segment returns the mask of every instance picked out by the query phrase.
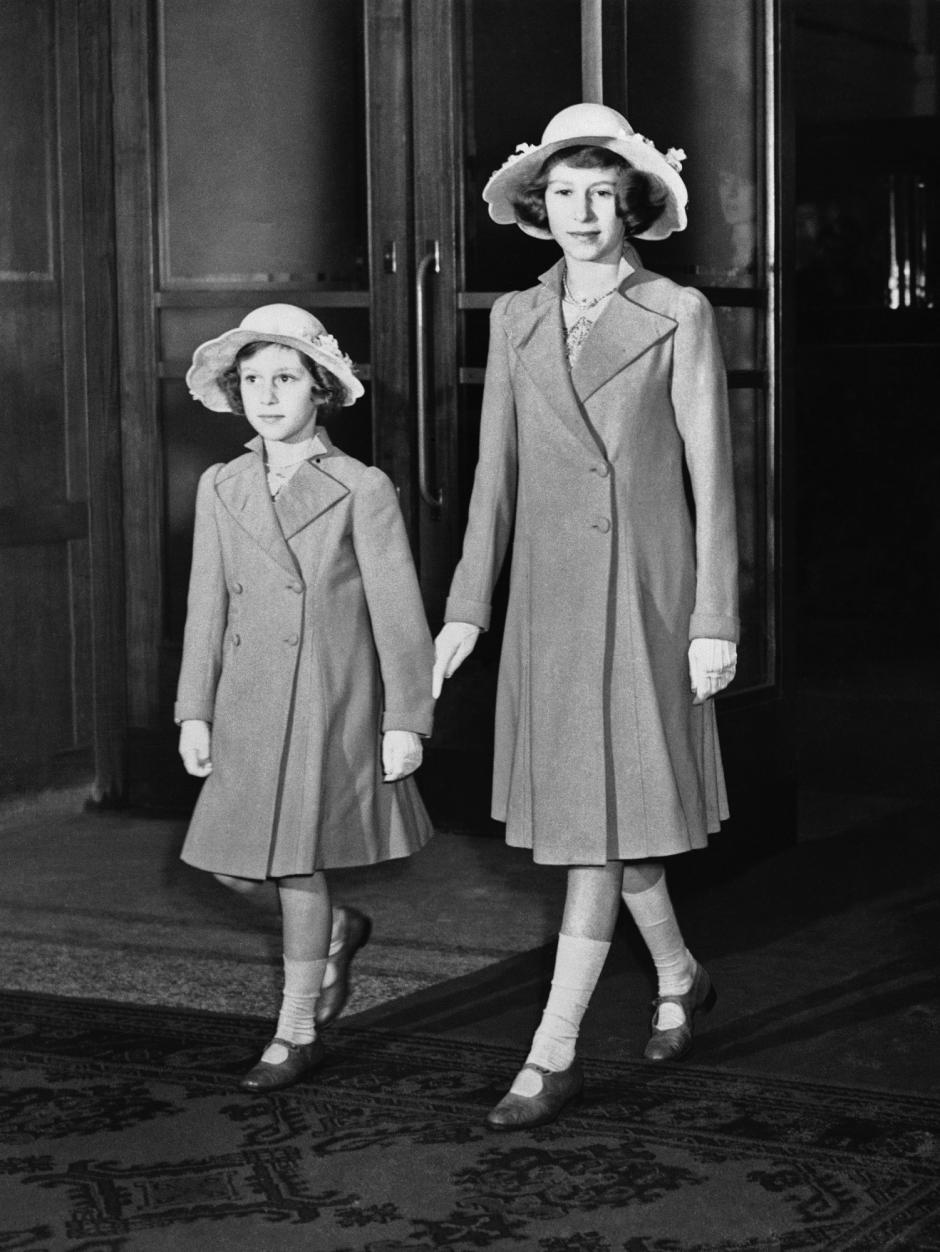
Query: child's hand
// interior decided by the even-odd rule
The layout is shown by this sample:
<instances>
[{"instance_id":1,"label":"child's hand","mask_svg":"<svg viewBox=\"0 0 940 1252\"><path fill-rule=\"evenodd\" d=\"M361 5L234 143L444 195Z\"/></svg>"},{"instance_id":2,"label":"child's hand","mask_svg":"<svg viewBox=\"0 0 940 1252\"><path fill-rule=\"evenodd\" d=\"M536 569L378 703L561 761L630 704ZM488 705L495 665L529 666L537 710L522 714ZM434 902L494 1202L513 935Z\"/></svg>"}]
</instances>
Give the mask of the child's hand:
<instances>
[{"instance_id":1,"label":"child's hand","mask_svg":"<svg viewBox=\"0 0 940 1252\"><path fill-rule=\"evenodd\" d=\"M423 746L420 738L415 732L400 730L390 730L383 733L382 748L382 757L384 776L384 781L389 782L397 781L414 772L421 764L423 757Z\"/></svg>"},{"instance_id":2,"label":"child's hand","mask_svg":"<svg viewBox=\"0 0 940 1252\"><path fill-rule=\"evenodd\" d=\"M452 675L472 651L480 633L480 628L468 623L458 622L446 623L435 640L435 661L433 675L432 695L435 701L440 695L444 680Z\"/></svg>"},{"instance_id":3,"label":"child's hand","mask_svg":"<svg viewBox=\"0 0 940 1252\"><path fill-rule=\"evenodd\" d=\"M205 777L212 771L211 752L211 733L209 723L201 720L192 719L182 721L178 749L186 771L191 775L197 777Z\"/></svg>"},{"instance_id":4,"label":"child's hand","mask_svg":"<svg viewBox=\"0 0 940 1252\"><path fill-rule=\"evenodd\" d=\"M696 638L690 644L688 655L693 704L702 704L727 686L734 677L736 669L736 645L732 642L720 639Z\"/></svg>"}]
</instances>

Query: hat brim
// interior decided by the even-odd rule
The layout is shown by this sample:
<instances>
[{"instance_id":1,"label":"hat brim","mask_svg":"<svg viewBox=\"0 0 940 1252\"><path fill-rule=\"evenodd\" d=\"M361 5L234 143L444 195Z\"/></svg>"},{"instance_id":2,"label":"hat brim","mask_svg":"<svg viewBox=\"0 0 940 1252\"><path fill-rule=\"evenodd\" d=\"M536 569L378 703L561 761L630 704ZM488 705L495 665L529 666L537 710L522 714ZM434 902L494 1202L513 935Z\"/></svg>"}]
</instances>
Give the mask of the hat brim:
<instances>
[{"instance_id":1,"label":"hat brim","mask_svg":"<svg viewBox=\"0 0 940 1252\"><path fill-rule=\"evenodd\" d=\"M348 407L364 394L363 385L343 358L319 349L307 340L287 335L268 333L253 328L236 328L199 346L194 352L193 361L186 375L186 382L192 397L214 412L231 412L229 401L218 382L219 375L232 365L239 351L250 343L267 342L293 348L315 362L334 377L343 389L342 406Z\"/></svg>"},{"instance_id":2,"label":"hat brim","mask_svg":"<svg viewBox=\"0 0 940 1252\"><path fill-rule=\"evenodd\" d=\"M544 144L516 158L493 174L484 188L483 199L487 202L491 219L501 225L513 224L534 237L549 240L553 239L551 232L519 220L512 198L535 179L548 157L562 149L576 147L599 147L615 152L635 168L659 178L667 190L667 201L662 214L648 229L634 237L649 240L663 239L686 228L688 193L681 176L657 149L639 136L613 137L609 135L586 135L566 138Z\"/></svg>"}]
</instances>

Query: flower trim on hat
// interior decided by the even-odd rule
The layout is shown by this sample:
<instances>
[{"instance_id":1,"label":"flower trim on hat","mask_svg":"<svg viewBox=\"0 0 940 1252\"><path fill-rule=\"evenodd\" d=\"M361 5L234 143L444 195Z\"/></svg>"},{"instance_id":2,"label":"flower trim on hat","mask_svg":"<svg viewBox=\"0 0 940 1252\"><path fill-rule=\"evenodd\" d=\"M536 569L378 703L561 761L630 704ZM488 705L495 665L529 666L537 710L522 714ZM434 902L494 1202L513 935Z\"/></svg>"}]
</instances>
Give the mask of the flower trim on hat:
<instances>
[{"instance_id":1,"label":"flower trim on hat","mask_svg":"<svg viewBox=\"0 0 940 1252\"><path fill-rule=\"evenodd\" d=\"M351 373L355 374L355 367L351 358L340 349L337 339L333 335L326 332L322 332L311 340L305 340L324 353L332 356L344 364Z\"/></svg>"},{"instance_id":2,"label":"flower trim on hat","mask_svg":"<svg viewBox=\"0 0 940 1252\"><path fill-rule=\"evenodd\" d=\"M540 145L524 142L517 144L514 151L497 169L493 171L491 177L509 168L525 157L538 149Z\"/></svg>"},{"instance_id":3,"label":"flower trim on hat","mask_svg":"<svg viewBox=\"0 0 940 1252\"><path fill-rule=\"evenodd\" d=\"M680 148L671 147L664 152L659 154L676 173L681 173L683 161L687 160L687 153ZM655 141L637 132L631 136L621 127L617 137L624 139L636 138L656 150Z\"/></svg>"},{"instance_id":4,"label":"flower trim on hat","mask_svg":"<svg viewBox=\"0 0 940 1252\"><path fill-rule=\"evenodd\" d=\"M525 157L538 150L541 145L525 142L518 143L515 149L498 168L492 172L491 178L510 168ZM670 147L665 153L660 153L664 161L677 173L681 173L683 162L687 160L687 155L683 148ZM634 139L639 140L658 151L653 140L637 132L630 133L621 126L617 133L616 138L625 140Z\"/></svg>"}]
</instances>

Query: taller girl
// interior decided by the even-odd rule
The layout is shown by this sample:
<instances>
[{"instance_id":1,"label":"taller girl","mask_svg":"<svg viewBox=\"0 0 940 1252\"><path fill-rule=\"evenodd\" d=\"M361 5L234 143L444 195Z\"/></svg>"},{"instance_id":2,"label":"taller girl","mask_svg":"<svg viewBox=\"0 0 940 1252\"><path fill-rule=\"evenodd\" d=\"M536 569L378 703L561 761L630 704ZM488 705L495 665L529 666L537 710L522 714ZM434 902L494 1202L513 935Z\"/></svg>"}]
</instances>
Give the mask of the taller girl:
<instances>
[{"instance_id":1,"label":"taller girl","mask_svg":"<svg viewBox=\"0 0 940 1252\"><path fill-rule=\"evenodd\" d=\"M702 294L644 269L629 240L661 239L686 226L687 191L679 174L682 152L661 153L610 107L579 103L553 117L538 146L524 145L490 179L483 194L494 220L559 244L564 257L533 288L499 297L493 308L478 463L463 551L436 646L435 693L466 657L489 622L493 584L514 533L510 597L502 650L496 720L493 816L506 822L508 844L531 848L535 862L568 866L567 892L551 992L527 1060L507 1095L487 1116L490 1127L505 1130L551 1121L582 1086L575 1050L580 1023L604 964L622 897L649 948L659 979L659 995L645 1055L650 1061L677 1060L691 1047L693 1015L715 998L708 975L684 945L667 890L663 858L703 846L728 813L712 698L734 675L738 634L736 529L725 374L710 306ZM683 488L687 470L695 516Z\"/></svg>"}]
</instances>

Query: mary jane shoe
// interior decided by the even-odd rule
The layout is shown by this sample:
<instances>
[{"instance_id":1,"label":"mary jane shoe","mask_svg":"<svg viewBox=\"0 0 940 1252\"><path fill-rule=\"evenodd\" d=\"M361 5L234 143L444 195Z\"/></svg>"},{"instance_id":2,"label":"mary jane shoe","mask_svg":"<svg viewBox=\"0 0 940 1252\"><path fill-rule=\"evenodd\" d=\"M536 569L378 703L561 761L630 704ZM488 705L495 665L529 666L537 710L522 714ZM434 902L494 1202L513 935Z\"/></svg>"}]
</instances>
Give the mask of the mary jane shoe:
<instances>
[{"instance_id":1,"label":"mary jane shoe","mask_svg":"<svg viewBox=\"0 0 940 1252\"><path fill-rule=\"evenodd\" d=\"M662 995L653 1001L654 1011L651 1026L651 1035L644 1051L644 1059L654 1062L677 1061L689 1053L693 1042L693 1015L699 1011L709 1011L715 1003L717 996L708 974L703 966L697 965L692 985L688 991L681 995ZM676 1027L661 1029L656 1025L660 1006L667 1003L678 1004L683 1011L684 1019L682 1024Z\"/></svg>"},{"instance_id":2,"label":"mary jane shoe","mask_svg":"<svg viewBox=\"0 0 940 1252\"><path fill-rule=\"evenodd\" d=\"M344 926L342 945L339 951L328 960L327 971L335 975L329 984L321 988L315 1011L315 1019L317 1026L322 1028L342 1013L350 995L350 964L356 953L367 943L371 933L372 925L370 918L353 908L343 908Z\"/></svg>"},{"instance_id":3,"label":"mary jane shoe","mask_svg":"<svg viewBox=\"0 0 940 1252\"><path fill-rule=\"evenodd\" d=\"M524 1096L509 1091L487 1115L485 1121L489 1128L498 1131L508 1131L526 1129L550 1123L556 1119L566 1105L580 1094L583 1086L583 1072L577 1057L565 1071L550 1071L526 1062L522 1070L532 1070L541 1077L541 1089L536 1095Z\"/></svg>"},{"instance_id":4,"label":"mary jane shoe","mask_svg":"<svg viewBox=\"0 0 940 1252\"><path fill-rule=\"evenodd\" d=\"M276 1044L286 1049L288 1055L283 1061L276 1063L261 1060L240 1080L239 1087L243 1090L258 1093L270 1092L292 1084L305 1074L319 1066L325 1058L325 1047L319 1039L303 1044L295 1044L276 1036L267 1047Z\"/></svg>"}]
</instances>

